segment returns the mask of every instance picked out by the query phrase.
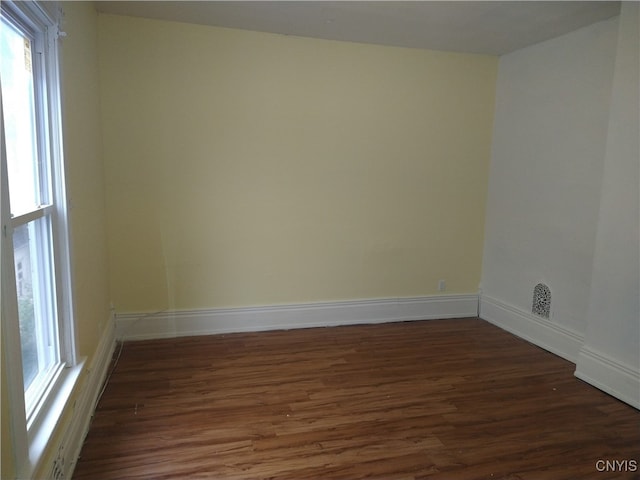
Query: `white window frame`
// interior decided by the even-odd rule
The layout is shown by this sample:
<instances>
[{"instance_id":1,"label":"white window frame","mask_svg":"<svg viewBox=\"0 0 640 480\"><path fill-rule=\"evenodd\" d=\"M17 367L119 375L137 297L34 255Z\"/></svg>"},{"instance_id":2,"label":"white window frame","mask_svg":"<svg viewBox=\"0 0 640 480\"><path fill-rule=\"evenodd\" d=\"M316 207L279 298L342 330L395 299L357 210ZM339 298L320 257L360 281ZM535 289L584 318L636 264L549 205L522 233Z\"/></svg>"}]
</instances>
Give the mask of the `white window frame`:
<instances>
[{"instance_id":1,"label":"white window frame","mask_svg":"<svg viewBox=\"0 0 640 480\"><path fill-rule=\"evenodd\" d=\"M34 73L35 107L37 111L38 152L49 170L44 173L52 179L49 203L32 212L12 218L8 208L9 199L4 128L4 120L0 114L1 203L2 241L0 245L2 256L2 361L6 361L12 440L18 478L31 477L37 469L84 365L78 363L76 351L68 222L63 156L58 44L60 33L58 24L61 13L57 3L26 2L2 0L1 9L14 22L29 31L34 36ZM51 372L47 384L41 384L41 392L32 392L38 399L27 413L23 381L22 362L12 235L13 229L39 218L49 218L51 223L52 253L54 266L55 299L60 361Z\"/></svg>"}]
</instances>

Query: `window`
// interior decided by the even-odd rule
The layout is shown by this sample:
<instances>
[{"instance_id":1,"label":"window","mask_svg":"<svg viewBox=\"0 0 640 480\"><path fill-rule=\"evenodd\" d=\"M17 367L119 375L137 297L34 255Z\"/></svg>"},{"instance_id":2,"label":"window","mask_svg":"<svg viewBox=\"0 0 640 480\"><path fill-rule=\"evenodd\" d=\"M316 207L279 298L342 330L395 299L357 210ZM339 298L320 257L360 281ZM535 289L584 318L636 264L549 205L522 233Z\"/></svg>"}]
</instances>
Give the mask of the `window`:
<instances>
[{"instance_id":1,"label":"window","mask_svg":"<svg viewBox=\"0 0 640 480\"><path fill-rule=\"evenodd\" d=\"M3 336L9 336L4 342L12 368L10 382L12 410L23 412L23 418L16 420L25 430L25 442L30 445L42 423L67 367L74 365L75 360L64 182L61 153L60 109L57 58L57 26L46 8L35 2L1 2L0 9L0 92L2 120L1 150L2 172L2 246L3 270L2 274Z\"/></svg>"}]
</instances>

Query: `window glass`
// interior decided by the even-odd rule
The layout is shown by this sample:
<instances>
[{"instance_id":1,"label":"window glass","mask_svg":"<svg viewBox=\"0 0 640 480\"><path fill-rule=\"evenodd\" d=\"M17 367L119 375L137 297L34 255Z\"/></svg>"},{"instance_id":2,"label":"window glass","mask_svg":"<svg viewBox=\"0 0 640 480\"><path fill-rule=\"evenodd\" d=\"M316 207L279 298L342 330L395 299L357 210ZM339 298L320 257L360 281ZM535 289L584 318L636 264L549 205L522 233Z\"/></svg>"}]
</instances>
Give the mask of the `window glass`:
<instances>
[{"instance_id":1,"label":"window glass","mask_svg":"<svg viewBox=\"0 0 640 480\"><path fill-rule=\"evenodd\" d=\"M3 18L0 34L0 69L2 76L2 90L5 131L5 136L11 210L11 214L15 216L34 209L40 204L40 190L39 186L36 129L32 51L33 42Z\"/></svg>"},{"instance_id":2,"label":"window glass","mask_svg":"<svg viewBox=\"0 0 640 480\"><path fill-rule=\"evenodd\" d=\"M13 234L14 258L16 277L16 285L21 343L23 379L25 392L29 391L37 377L44 375L58 363L58 357L56 323L50 320L55 317L51 281L49 277L47 265L50 265L50 258L47 259L50 230L48 219L45 217L15 228ZM27 405L37 400L27 395Z\"/></svg>"}]
</instances>

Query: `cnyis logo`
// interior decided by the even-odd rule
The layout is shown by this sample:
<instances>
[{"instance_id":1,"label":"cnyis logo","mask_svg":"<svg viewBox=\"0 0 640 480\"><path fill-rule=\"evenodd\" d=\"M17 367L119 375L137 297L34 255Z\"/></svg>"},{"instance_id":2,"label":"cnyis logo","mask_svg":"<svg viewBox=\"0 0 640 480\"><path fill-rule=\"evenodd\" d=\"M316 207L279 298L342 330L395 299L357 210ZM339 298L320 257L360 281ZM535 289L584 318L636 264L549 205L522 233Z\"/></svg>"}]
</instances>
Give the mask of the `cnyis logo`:
<instances>
[{"instance_id":1,"label":"cnyis logo","mask_svg":"<svg viewBox=\"0 0 640 480\"><path fill-rule=\"evenodd\" d=\"M598 472L638 472L638 461L633 459L613 460L605 460L601 459L596 461L595 467Z\"/></svg>"}]
</instances>

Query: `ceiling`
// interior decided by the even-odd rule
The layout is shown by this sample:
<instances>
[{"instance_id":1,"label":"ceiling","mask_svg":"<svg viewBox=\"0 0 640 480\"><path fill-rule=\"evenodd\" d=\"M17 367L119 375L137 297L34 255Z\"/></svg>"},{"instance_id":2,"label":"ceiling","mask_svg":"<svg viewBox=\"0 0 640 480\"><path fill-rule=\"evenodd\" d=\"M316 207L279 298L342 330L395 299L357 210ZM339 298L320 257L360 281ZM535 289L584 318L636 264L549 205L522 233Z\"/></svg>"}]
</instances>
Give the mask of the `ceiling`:
<instances>
[{"instance_id":1,"label":"ceiling","mask_svg":"<svg viewBox=\"0 0 640 480\"><path fill-rule=\"evenodd\" d=\"M98 11L108 13L300 36L336 40L451 51L500 55L555 37L619 14L620 2L612 1L402 1L113 1L97 1Z\"/></svg>"}]
</instances>

